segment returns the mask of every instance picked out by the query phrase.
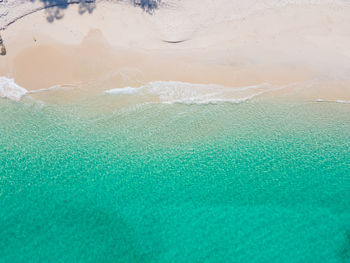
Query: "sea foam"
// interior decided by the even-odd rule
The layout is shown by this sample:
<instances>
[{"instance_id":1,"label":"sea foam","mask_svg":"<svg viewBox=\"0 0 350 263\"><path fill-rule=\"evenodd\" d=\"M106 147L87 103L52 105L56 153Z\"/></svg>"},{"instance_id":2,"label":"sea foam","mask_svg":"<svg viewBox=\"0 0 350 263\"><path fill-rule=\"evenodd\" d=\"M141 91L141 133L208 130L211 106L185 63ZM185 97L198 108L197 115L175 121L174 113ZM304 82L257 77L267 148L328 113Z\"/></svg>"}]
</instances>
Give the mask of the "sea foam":
<instances>
[{"instance_id":1,"label":"sea foam","mask_svg":"<svg viewBox=\"0 0 350 263\"><path fill-rule=\"evenodd\" d=\"M346 104L350 104L350 101L348 100L328 100L320 99L316 99L316 102L322 102L337 103Z\"/></svg>"},{"instance_id":2,"label":"sea foam","mask_svg":"<svg viewBox=\"0 0 350 263\"><path fill-rule=\"evenodd\" d=\"M23 96L33 94L52 91L61 90L68 90L77 87L77 85L71 84L65 84L52 86L48 88L39 89L35 90L31 90L29 91L15 83L14 79L12 79L5 77L0 77L0 98L6 98L15 101L20 101Z\"/></svg>"},{"instance_id":3,"label":"sea foam","mask_svg":"<svg viewBox=\"0 0 350 263\"><path fill-rule=\"evenodd\" d=\"M4 77L0 77L0 97L2 98L6 98L14 101L18 101L24 96L28 93L28 91L22 87L15 83L14 79L12 79Z\"/></svg>"},{"instance_id":4,"label":"sea foam","mask_svg":"<svg viewBox=\"0 0 350 263\"><path fill-rule=\"evenodd\" d=\"M32 94L46 92L50 91L65 90L69 90L73 88L77 87L77 85L71 84L64 84L60 85L55 85L48 88L44 88L35 90L28 91L28 94Z\"/></svg>"},{"instance_id":5,"label":"sea foam","mask_svg":"<svg viewBox=\"0 0 350 263\"><path fill-rule=\"evenodd\" d=\"M270 84L265 83L253 86L248 86L235 88L213 84L197 84L174 81L156 81L154 82L150 82L137 88L135 87L128 87L106 90L105 93L119 95L135 95L145 97L156 98L161 103L166 103L170 104L174 103L193 104L214 104L222 102L239 103L244 102L271 90Z\"/></svg>"}]
</instances>

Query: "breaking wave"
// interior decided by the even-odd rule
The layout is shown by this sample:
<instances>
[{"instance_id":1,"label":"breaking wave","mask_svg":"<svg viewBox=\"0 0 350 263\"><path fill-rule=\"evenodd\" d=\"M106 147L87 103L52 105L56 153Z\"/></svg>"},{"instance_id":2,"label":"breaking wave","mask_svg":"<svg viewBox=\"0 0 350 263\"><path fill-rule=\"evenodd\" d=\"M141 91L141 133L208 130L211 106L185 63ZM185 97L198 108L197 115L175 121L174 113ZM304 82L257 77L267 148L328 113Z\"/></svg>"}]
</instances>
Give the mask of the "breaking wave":
<instances>
[{"instance_id":1,"label":"breaking wave","mask_svg":"<svg viewBox=\"0 0 350 263\"><path fill-rule=\"evenodd\" d=\"M265 83L258 85L235 88L212 84L196 84L174 81L156 81L154 82L150 82L138 88L134 87L115 88L115 89L106 90L104 93L118 95L135 95L144 97L156 102L172 104L172 103L195 104L215 104L223 102L238 103L244 102L260 95L268 91L273 90L269 84Z\"/></svg>"},{"instance_id":2,"label":"breaking wave","mask_svg":"<svg viewBox=\"0 0 350 263\"><path fill-rule=\"evenodd\" d=\"M30 94L40 93L49 91L62 90L69 90L78 86L71 84L64 84L62 85L58 85L52 86L48 88L39 89L35 90L28 91L27 93Z\"/></svg>"},{"instance_id":3,"label":"breaking wave","mask_svg":"<svg viewBox=\"0 0 350 263\"><path fill-rule=\"evenodd\" d=\"M346 104L350 104L350 101L348 100L331 100L317 99L316 102L324 102L337 103Z\"/></svg>"},{"instance_id":4,"label":"breaking wave","mask_svg":"<svg viewBox=\"0 0 350 263\"><path fill-rule=\"evenodd\" d=\"M0 97L2 98L6 98L14 101L18 101L24 96L28 93L28 91L22 87L15 83L14 79L12 79L4 77L0 77Z\"/></svg>"},{"instance_id":5,"label":"breaking wave","mask_svg":"<svg viewBox=\"0 0 350 263\"><path fill-rule=\"evenodd\" d=\"M14 79L9 78L5 77L0 77L0 98L4 98L9 99L15 101L19 101L23 98L22 97L26 95L40 93L49 91L62 90L71 89L75 87L77 86L75 85L69 84L57 85L47 88L42 89L32 90L29 91L15 83Z\"/></svg>"}]
</instances>

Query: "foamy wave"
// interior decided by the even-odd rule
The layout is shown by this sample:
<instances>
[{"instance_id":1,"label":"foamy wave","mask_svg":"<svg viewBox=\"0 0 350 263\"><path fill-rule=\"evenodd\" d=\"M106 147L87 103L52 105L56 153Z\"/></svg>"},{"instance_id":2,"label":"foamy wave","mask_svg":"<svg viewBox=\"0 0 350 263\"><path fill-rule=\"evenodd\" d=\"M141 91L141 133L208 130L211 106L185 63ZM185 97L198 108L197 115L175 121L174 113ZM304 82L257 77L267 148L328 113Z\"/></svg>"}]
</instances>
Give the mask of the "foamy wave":
<instances>
[{"instance_id":1,"label":"foamy wave","mask_svg":"<svg viewBox=\"0 0 350 263\"><path fill-rule=\"evenodd\" d=\"M39 89L35 90L28 91L27 93L30 94L40 93L49 91L62 90L67 90L67 89L69 90L73 88L77 87L77 85L71 84L61 84L63 85L58 85L52 86L48 88Z\"/></svg>"},{"instance_id":2,"label":"foamy wave","mask_svg":"<svg viewBox=\"0 0 350 263\"><path fill-rule=\"evenodd\" d=\"M11 100L18 101L25 95L26 95L28 91L17 84L15 82L13 79L11 79L4 77L0 77L0 97L2 98L6 98Z\"/></svg>"},{"instance_id":3,"label":"foamy wave","mask_svg":"<svg viewBox=\"0 0 350 263\"><path fill-rule=\"evenodd\" d=\"M0 77L0 97L2 98L6 98L15 101L19 101L23 96L27 94L28 91L14 82L14 79L10 79L5 77Z\"/></svg>"},{"instance_id":4,"label":"foamy wave","mask_svg":"<svg viewBox=\"0 0 350 263\"><path fill-rule=\"evenodd\" d=\"M57 85L47 88L42 89L32 90L29 91L15 83L14 79L12 79L4 77L0 77L0 98L6 98L15 101L20 101L22 97L26 95L39 93L58 90L64 90L71 89L77 87L77 85L71 84L67 84Z\"/></svg>"},{"instance_id":5,"label":"foamy wave","mask_svg":"<svg viewBox=\"0 0 350 263\"><path fill-rule=\"evenodd\" d=\"M316 99L316 102L322 102L337 103L346 104L350 104L350 101L346 100L328 100L320 99Z\"/></svg>"},{"instance_id":6,"label":"foamy wave","mask_svg":"<svg viewBox=\"0 0 350 263\"><path fill-rule=\"evenodd\" d=\"M350 101L342 100L336 100L337 103L348 104L350 104Z\"/></svg>"},{"instance_id":7,"label":"foamy wave","mask_svg":"<svg viewBox=\"0 0 350 263\"><path fill-rule=\"evenodd\" d=\"M212 84L204 85L206 84L195 84L183 82L171 81L155 81L137 88L131 87L118 88L105 91L106 94L125 95L136 95L151 99L155 99L159 102L164 103L203 104L214 104L223 102L238 103L244 102L271 90L270 85L266 83L258 85L235 88Z\"/></svg>"},{"instance_id":8,"label":"foamy wave","mask_svg":"<svg viewBox=\"0 0 350 263\"><path fill-rule=\"evenodd\" d=\"M123 88L113 89L105 91L105 93L110 94L135 94L139 92L141 88L125 87Z\"/></svg>"}]
</instances>

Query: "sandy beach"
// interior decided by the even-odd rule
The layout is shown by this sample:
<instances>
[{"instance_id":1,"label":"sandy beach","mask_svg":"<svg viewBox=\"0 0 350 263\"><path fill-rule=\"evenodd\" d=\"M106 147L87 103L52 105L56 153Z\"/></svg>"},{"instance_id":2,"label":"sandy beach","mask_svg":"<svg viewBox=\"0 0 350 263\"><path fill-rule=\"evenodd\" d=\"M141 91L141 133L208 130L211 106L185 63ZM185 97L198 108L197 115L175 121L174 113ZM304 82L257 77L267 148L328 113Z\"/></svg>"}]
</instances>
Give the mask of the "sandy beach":
<instances>
[{"instance_id":1,"label":"sandy beach","mask_svg":"<svg viewBox=\"0 0 350 263\"><path fill-rule=\"evenodd\" d=\"M243 1L220 0L215 2L194 0L188 1L164 1L154 10L148 11L127 2L101 1L83 6L79 4L68 4L65 8L55 7L46 8L40 1L27 2L11 0L0 5L3 14L1 18L1 34L7 55L0 57L0 75L14 79L16 83L28 90L44 89L57 85L78 85L92 92L101 92L98 85L87 85L103 80L103 89L115 88L127 86L137 86L153 81L176 81L205 84L215 84L236 87L268 83L274 86L292 86L291 94L312 99L337 100L350 100L349 78L350 64L350 5L345 1L276 1Z\"/></svg>"},{"instance_id":2,"label":"sandy beach","mask_svg":"<svg viewBox=\"0 0 350 263\"><path fill-rule=\"evenodd\" d=\"M0 0L0 263L27 262L128 262L285 263L350 263L350 0Z\"/></svg>"}]
</instances>

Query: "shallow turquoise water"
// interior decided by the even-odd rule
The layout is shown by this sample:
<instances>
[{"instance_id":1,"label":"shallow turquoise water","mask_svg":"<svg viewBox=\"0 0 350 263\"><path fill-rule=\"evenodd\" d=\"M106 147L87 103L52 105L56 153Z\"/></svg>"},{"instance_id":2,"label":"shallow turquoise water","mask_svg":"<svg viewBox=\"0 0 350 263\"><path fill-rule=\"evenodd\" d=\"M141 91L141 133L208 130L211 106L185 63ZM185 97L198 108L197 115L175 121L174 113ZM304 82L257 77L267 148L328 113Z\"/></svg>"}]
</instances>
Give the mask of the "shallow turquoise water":
<instances>
[{"instance_id":1,"label":"shallow turquoise water","mask_svg":"<svg viewBox=\"0 0 350 263\"><path fill-rule=\"evenodd\" d=\"M103 102L95 100L68 105L49 105L42 107L34 103L0 101L0 262L350 262L350 104L263 100L236 104L226 103L215 105L152 104L126 107L112 110L108 107L96 112Z\"/></svg>"}]
</instances>

